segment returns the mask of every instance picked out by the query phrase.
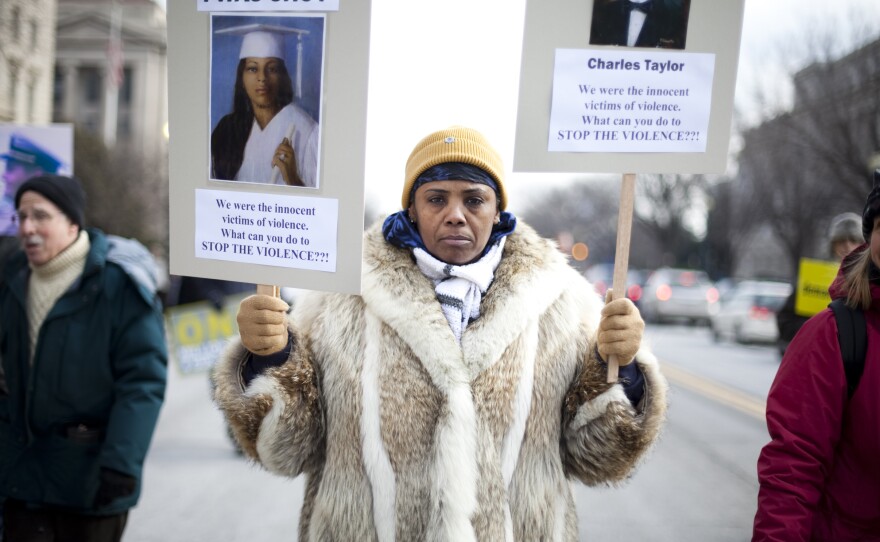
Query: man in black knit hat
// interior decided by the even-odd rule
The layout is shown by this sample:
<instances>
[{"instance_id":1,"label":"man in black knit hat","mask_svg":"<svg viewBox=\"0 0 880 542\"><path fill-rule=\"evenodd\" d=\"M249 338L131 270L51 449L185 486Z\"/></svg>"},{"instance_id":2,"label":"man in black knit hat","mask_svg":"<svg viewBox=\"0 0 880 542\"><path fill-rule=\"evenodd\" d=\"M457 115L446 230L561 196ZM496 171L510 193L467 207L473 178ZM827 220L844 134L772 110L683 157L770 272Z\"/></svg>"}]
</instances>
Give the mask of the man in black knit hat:
<instances>
[{"instance_id":1,"label":"man in black knit hat","mask_svg":"<svg viewBox=\"0 0 880 542\"><path fill-rule=\"evenodd\" d=\"M148 250L134 241L112 241L100 230L85 227L86 196L78 180L70 177L43 174L25 181L15 194L17 232L23 250L8 260L0 281L0 354L9 394L0 400L0 443L0 501L4 501L3 526L5 540L59 540L120 541L129 511L139 498L142 467L164 396L167 358L163 320L153 281L146 280L145 265L152 265Z\"/></svg>"}]
</instances>

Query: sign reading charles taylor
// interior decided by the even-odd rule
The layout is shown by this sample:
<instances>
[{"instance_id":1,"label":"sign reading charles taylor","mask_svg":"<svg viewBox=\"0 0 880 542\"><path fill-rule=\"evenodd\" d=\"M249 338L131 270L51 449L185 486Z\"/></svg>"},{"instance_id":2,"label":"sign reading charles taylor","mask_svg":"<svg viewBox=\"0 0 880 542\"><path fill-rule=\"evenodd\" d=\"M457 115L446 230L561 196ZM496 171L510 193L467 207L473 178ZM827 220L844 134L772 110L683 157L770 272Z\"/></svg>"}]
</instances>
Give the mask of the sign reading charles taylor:
<instances>
[{"instance_id":1,"label":"sign reading charles taylor","mask_svg":"<svg viewBox=\"0 0 880 542\"><path fill-rule=\"evenodd\" d=\"M650 52L556 49L548 149L552 151L575 152L705 152L711 105L711 94L714 69L714 54L655 51Z\"/></svg>"},{"instance_id":2,"label":"sign reading charles taylor","mask_svg":"<svg viewBox=\"0 0 880 542\"><path fill-rule=\"evenodd\" d=\"M719 173L726 170L744 4L745 0L717 2L618 0L527 0L520 83L513 171L552 172L655 173Z\"/></svg>"}]
</instances>

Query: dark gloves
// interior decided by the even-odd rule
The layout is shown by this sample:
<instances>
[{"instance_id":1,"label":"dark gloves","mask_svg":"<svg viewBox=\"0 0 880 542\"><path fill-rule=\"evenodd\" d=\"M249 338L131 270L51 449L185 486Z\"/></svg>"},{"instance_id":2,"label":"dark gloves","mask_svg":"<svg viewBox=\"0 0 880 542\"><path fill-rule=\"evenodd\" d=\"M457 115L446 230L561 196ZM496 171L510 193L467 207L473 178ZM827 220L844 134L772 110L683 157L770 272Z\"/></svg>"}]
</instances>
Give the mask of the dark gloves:
<instances>
[{"instance_id":1,"label":"dark gloves","mask_svg":"<svg viewBox=\"0 0 880 542\"><path fill-rule=\"evenodd\" d=\"M99 479L99 487L93 504L94 508L102 508L108 505L118 498L126 497L130 495L135 491L138 479L113 469L101 467Z\"/></svg>"}]
</instances>

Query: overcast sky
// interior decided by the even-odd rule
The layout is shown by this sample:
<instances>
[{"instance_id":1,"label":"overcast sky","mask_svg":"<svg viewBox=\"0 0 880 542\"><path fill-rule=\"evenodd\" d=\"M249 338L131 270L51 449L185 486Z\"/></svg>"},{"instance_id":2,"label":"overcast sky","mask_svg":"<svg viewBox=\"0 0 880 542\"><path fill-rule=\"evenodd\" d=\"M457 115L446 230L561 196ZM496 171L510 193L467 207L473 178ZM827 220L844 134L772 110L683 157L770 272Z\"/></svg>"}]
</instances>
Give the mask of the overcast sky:
<instances>
[{"instance_id":1,"label":"overcast sky","mask_svg":"<svg viewBox=\"0 0 880 542\"><path fill-rule=\"evenodd\" d=\"M457 123L479 129L497 146L510 172L513 155L522 31L525 0L373 0L367 142L366 185L368 203L381 212L398 211L404 164L414 144L428 133ZM880 0L746 0L737 92L737 107L747 108L756 85L783 95L789 90L775 79L782 75L779 62L796 64L795 55L782 55L788 44L806 40L804 29L840 28L834 39L844 44L851 40L853 21L880 21ZM508 181L512 209L521 208L534 188L567 183L570 175L512 174Z\"/></svg>"}]
</instances>

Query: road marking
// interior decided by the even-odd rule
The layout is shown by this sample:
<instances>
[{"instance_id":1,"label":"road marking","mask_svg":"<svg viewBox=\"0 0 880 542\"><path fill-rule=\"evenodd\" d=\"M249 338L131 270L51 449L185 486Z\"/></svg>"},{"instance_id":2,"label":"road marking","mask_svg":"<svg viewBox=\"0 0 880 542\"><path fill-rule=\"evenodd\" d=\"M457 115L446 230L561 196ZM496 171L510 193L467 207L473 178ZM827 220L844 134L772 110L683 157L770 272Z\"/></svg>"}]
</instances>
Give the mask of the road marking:
<instances>
[{"instance_id":1,"label":"road marking","mask_svg":"<svg viewBox=\"0 0 880 542\"><path fill-rule=\"evenodd\" d=\"M765 421L766 401L751 395L717 383L689 372L664 361L661 365L661 371L667 378L671 382L679 385L713 400L731 407L762 421Z\"/></svg>"}]
</instances>

